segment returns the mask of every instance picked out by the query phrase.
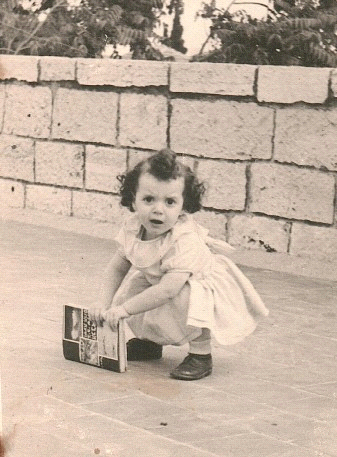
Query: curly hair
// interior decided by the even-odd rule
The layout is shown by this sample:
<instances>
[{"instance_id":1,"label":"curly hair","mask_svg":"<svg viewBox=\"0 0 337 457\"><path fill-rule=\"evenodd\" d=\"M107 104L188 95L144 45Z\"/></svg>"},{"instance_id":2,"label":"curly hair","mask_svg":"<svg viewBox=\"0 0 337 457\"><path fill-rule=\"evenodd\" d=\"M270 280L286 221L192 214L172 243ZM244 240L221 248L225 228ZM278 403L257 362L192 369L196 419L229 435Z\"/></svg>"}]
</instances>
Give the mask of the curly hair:
<instances>
[{"instance_id":1,"label":"curly hair","mask_svg":"<svg viewBox=\"0 0 337 457\"><path fill-rule=\"evenodd\" d=\"M116 176L121 184L120 190L121 200L121 205L126 207L133 212L133 204L138 187L139 176L143 173L149 173L160 181L167 181L181 177L184 177L183 205L183 210L189 213L195 213L201 209L201 200L205 190L204 184L199 182L191 168L183 164L176 159L176 154L169 149L163 149L146 159L140 162L130 171L124 175Z\"/></svg>"}]
</instances>

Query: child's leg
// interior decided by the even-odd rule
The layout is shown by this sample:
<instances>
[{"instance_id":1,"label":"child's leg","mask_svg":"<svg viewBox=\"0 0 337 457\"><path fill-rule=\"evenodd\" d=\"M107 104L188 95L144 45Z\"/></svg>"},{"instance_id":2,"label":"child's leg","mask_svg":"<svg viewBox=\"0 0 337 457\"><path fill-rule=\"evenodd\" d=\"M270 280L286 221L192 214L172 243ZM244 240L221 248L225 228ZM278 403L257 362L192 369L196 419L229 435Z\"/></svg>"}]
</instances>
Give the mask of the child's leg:
<instances>
[{"instance_id":1,"label":"child's leg","mask_svg":"<svg viewBox=\"0 0 337 457\"><path fill-rule=\"evenodd\" d=\"M127 344L128 360L148 360L162 358L162 344L175 344L180 345L190 342L190 356L196 357L204 362L206 354L207 368L198 367L197 373L189 374L187 379L197 379L206 376L210 373L209 359L211 350L210 343L210 330L190 327L186 327L186 323L190 296L190 285L186 284L179 295L171 302L156 309L138 315L134 315L126 320L129 325L136 338L131 339ZM121 303L128 298L135 295L150 286L143 274L136 271L129 278L119 292ZM177 379L186 379L180 377Z\"/></svg>"},{"instance_id":2,"label":"child's leg","mask_svg":"<svg viewBox=\"0 0 337 457\"><path fill-rule=\"evenodd\" d=\"M211 353L211 337L210 330L207 328L203 328L200 336L189 342L189 353L201 355L206 355Z\"/></svg>"},{"instance_id":3,"label":"child's leg","mask_svg":"<svg viewBox=\"0 0 337 457\"><path fill-rule=\"evenodd\" d=\"M190 291L189 285L187 283L175 298L167 303L159 307L145 312L130 316L127 320L128 324L136 337L145 340L149 340L160 345L183 345L201 335L201 329L186 325L188 310Z\"/></svg>"},{"instance_id":4,"label":"child's leg","mask_svg":"<svg viewBox=\"0 0 337 457\"><path fill-rule=\"evenodd\" d=\"M127 359L130 361L135 361L159 359L162 357L162 346L151 341L137 338L132 330L129 326L126 320L127 327L126 329L132 336L127 342ZM143 274L137 270L133 269L132 268L122 283L114 298L114 305L118 306L124 303L128 299L141 292L151 286L151 285Z\"/></svg>"},{"instance_id":5,"label":"child's leg","mask_svg":"<svg viewBox=\"0 0 337 457\"><path fill-rule=\"evenodd\" d=\"M189 354L178 367L177 367L169 374L173 378L183 380L198 380L211 374L212 370L211 341L210 330L207 328L203 328L200 336L189 342Z\"/></svg>"}]
</instances>

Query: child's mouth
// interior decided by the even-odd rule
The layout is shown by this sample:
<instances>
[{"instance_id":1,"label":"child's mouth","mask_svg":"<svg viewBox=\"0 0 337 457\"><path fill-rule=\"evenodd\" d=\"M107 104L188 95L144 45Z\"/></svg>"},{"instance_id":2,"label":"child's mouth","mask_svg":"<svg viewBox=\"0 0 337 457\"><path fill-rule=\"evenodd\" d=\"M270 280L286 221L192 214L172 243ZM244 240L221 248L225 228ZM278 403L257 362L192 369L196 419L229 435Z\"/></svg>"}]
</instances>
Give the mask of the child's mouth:
<instances>
[{"instance_id":1,"label":"child's mouth","mask_svg":"<svg viewBox=\"0 0 337 457\"><path fill-rule=\"evenodd\" d=\"M163 221L155 219L151 219L150 222L155 225L159 225L163 224Z\"/></svg>"}]
</instances>

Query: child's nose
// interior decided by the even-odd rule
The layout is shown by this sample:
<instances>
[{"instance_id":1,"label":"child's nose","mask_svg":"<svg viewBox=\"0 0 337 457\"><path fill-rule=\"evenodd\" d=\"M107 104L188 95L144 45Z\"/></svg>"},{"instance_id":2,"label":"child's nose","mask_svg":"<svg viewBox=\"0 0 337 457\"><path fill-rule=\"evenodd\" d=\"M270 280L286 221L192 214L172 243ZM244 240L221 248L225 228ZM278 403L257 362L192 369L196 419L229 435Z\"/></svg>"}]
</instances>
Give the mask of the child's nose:
<instances>
[{"instance_id":1,"label":"child's nose","mask_svg":"<svg viewBox=\"0 0 337 457\"><path fill-rule=\"evenodd\" d=\"M153 209L156 214L162 214L163 212L163 204L160 202L156 202L156 205L155 203L154 209Z\"/></svg>"}]
</instances>

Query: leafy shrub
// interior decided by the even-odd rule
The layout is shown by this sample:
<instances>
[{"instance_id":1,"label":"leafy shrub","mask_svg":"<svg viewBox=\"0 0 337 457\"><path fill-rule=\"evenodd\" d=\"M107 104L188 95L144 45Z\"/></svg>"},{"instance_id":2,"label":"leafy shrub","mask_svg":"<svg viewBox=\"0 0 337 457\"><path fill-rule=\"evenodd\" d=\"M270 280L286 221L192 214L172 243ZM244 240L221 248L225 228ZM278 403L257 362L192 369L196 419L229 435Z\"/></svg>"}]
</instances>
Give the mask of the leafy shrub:
<instances>
[{"instance_id":1,"label":"leafy shrub","mask_svg":"<svg viewBox=\"0 0 337 457\"><path fill-rule=\"evenodd\" d=\"M294 65L328 67L337 67L337 38L336 34L337 18L337 6L335 0L321 0L317 3L312 0L295 1L291 0L275 0L275 10L268 11L267 20L257 20L243 13L231 13L227 10L221 10L205 5L202 15L212 19L210 38L217 39L220 45L211 51L205 53L201 51L193 60L198 61L237 63L264 65Z\"/></svg>"},{"instance_id":2,"label":"leafy shrub","mask_svg":"<svg viewBox=\"0 0 337 457\"><path fill-rule=\"evenodd\" d=\"M83 0L72 6L69 0L2 0L0 7L0 53L34 55L48 55L78 57L100 57L106 45L130 45L133 52L138 58L142 58L158 60L162 59L161 54L152 48L147 39L151 33L157 20L158 12L163 5L162 0ZM119 58L117 51L113 57Z\"/></svg>"},{"instance_id":3,"label":"leafy shrub","mask_svg":"<svg viewBox=\"0 0 337 457\"><path fill-rule=\"evenodd\" d=\"M118 45L130 45L133 59L166 60L160 50L152 46L150 38L153 34L153 30L163 11L164 3L168 6L169 13L174 15L173 28L170 36L161 37L162 43L184 53L183 30L180 21L184 4L184 0L110 0L0 0L0 54L49 55L75 57L102 57L102 53L107 45L115 49L110 57L119 58ZM204 48L191 60L202 61L251 64L290 65L337 67L337 0L274 0L274 10L269 10L266 20L254 19L243 11L234 13L216 9L212 0L210 5L205 4L201 16L211 18L212 23L209 39L214 39L218 44L212 51L204 52Z\"/></svg>"}]
</instances>

